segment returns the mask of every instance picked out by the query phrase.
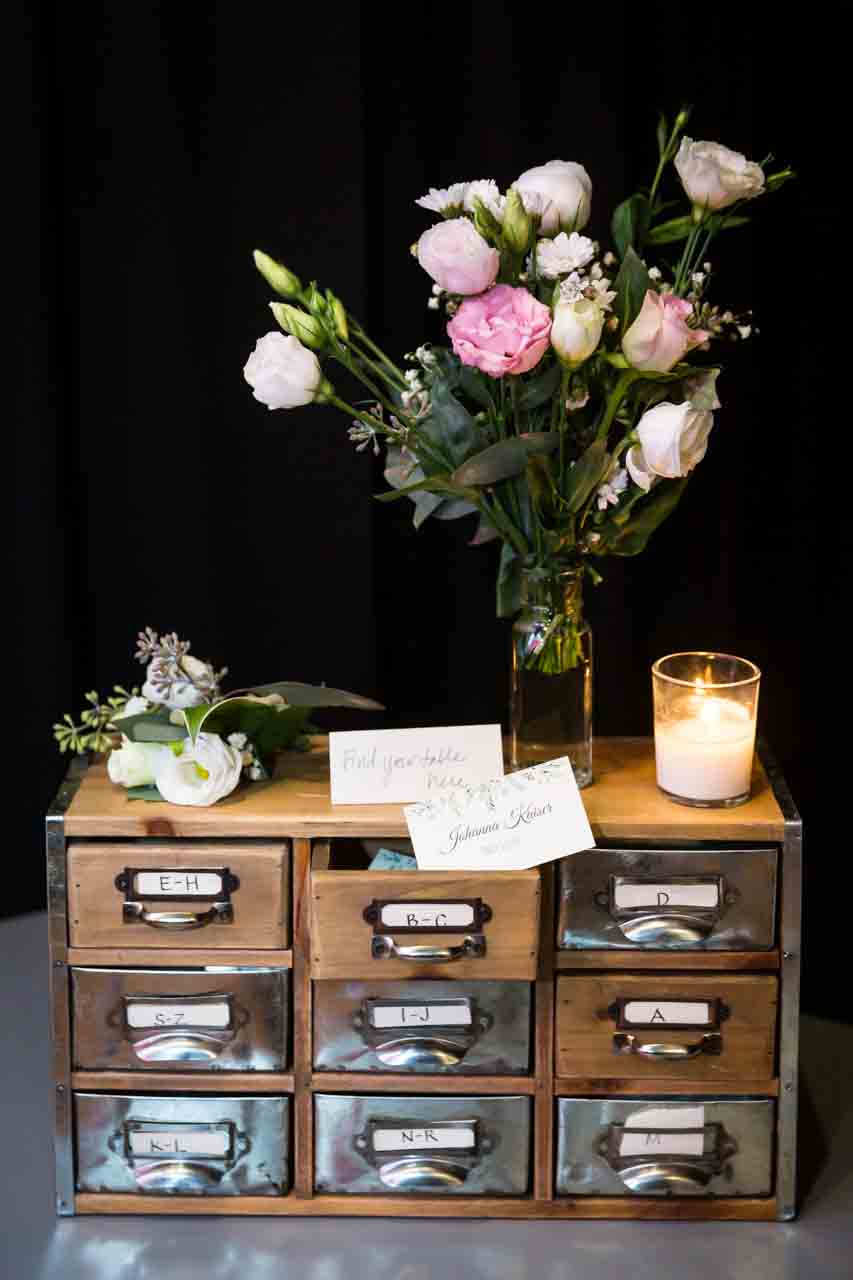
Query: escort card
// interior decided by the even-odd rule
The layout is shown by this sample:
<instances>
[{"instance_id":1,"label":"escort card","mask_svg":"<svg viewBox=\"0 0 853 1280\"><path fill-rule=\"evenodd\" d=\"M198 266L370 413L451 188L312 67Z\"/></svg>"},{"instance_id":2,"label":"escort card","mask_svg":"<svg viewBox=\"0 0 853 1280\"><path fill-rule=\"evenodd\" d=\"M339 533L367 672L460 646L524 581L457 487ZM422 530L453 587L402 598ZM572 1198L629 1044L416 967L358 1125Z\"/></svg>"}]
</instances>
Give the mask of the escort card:
<instances>
[{"instance_id":1,"label":"escort card","mask_svg":"<svg viewBox=\"0 0 853 1280\"><path fill-rule=\"evenodd\" d=\"M487 781L503 775L503 756L500 726L496 724L372 731L331 732L329 736L331 794L332 804L368 804L399 803L430 799L436 795L468 785Z\"/></svg>"},{"instance_id":2,"label":"escort card","mask_svg":"<svg viewBox=\"0 0 853 1280\"><path fill-rule=\"evenodd\" d=\"M407 806L405 814L420 870L522 870L593 847L593 837L568 757L563 757L475 786L467 786L430 801Z\"/></svg>"}]
</instances>

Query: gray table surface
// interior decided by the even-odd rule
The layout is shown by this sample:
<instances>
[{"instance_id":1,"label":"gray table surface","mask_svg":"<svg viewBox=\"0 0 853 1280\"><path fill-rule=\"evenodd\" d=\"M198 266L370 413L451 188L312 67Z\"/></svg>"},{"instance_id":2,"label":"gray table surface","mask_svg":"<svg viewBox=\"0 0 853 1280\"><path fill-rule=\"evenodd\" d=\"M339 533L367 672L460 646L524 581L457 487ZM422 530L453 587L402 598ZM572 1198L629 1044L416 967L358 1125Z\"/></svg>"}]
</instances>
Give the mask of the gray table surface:
<instances>
[{"instance_id":1,"label":"gray table surface","mask_svg":"<svg viewBox=\"0 0 853 1280\"><path fill-rule=\"evenodd\" d=\"M290 1280L430 1280L596 1280L623 1275L635 1280L712 1277L716 1280L851 1280L853 1271L853 1027L805 1017L802 1024L801 1213L794 1223L674 1223L438 1221L103 1217L58 1220L54 1217L51 1136L51 1088L48 1047L46 916L38 914L0 922L0 1027L2 1031L2 1086L0 1090L0 1280Z\"/></svg>"}]
</instances>

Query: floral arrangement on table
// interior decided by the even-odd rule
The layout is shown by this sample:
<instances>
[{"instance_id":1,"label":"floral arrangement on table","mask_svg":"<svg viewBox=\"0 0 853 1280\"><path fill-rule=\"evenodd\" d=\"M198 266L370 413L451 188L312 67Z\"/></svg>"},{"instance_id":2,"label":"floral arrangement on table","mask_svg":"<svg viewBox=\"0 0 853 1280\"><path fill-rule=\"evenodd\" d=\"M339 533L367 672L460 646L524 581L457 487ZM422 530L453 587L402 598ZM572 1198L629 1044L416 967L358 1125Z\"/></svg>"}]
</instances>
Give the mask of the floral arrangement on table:
<instances>
[{"instance_id":1,"label":"floral arrangement on table","mask_svg":"<svg viewBox=\"0 0 853 1280\"><path fill-rule=\"evenodd\" d=\"M192 656L190 642L147 628L138 634L135 658L147 668L142 689L114 686L113 695L103 700L96 691L88 693L79 724L68 714L52 727L61 752L108 752L107 769L111 781L127 789L128 798L202 806L211 805L231 794L240 783L269 780L279 751L307 748L310 710L320 707L339 706L362 710L382 710L380 703L340 690L294 682L278 682L222 694L221 684L228 671Z\"/></svg>"},{"instance_id":2,"label":"floral arrangement on table","mask_svg":"<svg viewBox=\"0 0 853 1280\"><path fill-rule=\"evenodd\" d=\"M269 303L280 328L261 337L243 370L256 398L273 410L328 402L352 419L349 434L357 449L386 447L387 501L405 497L414 503L414 522L477 516L471 544L502 543L497 579L497 613L509 617L525 606L514 633L513 748L540 696L524 677L560 676L579 670L587 688L573 697L585 722L578 731L571 710L554 711L556 687L544 699L543 724L527 727L527 738L555 740L589 736L591 651L581 608L583 579L599 583L604 556L636 556L680 501L691 473L704 456L717 408L718 347L751 336L752 319L711 300L714 272L709 256L717 235L748 223L750 201L776 190L793 175L788 168L774 172L721 145L684 137L689 108L657 128L658 162L651 185L620 203L611 220L612 249L582 234L591 216L591 181L581 163L557 160L526 170L503 194L493 180L459 182L421 197L416 203L442 219L422 234L412 252L434 283L428 307L446 312L449 346L422 345L404 370L375 343L332 290L303 284L288 268L257 250L255 265L280 299ZM364 384L368 398L353 405L338 396L320 361L335 361ZM672 197L665 188L672 165L681 184Z\"/></svg>"}]
</instances>

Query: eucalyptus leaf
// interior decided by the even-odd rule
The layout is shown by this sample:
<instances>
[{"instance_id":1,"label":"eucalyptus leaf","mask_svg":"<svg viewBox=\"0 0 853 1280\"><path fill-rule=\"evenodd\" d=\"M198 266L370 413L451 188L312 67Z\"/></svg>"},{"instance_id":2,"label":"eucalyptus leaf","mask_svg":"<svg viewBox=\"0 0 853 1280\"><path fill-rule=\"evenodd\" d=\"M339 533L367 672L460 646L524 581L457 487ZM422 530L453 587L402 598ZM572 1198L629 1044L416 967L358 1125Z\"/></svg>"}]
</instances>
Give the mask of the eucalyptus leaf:
<instances>
[{"instance_id":1,"label":"eucalyptus leaf","mask_svg":"<svg viewBox=\"0 0 853 1280\"><path fill-rule=\"evenodd\" d=\"M450 466L458 466L474 451L480 447L481 431L475 419L455 397L444 379L435 377L430 385L430 410L418 423L418 433L425 437L447 461ZM437 473L425 463L421 463L429 476Z\"/></svg>"},{"instance_id":2,"label":"eucalyptus leaf","mask_svg":"<svg viewBox=\"0 0 853 1280\"><path fill-rule=\"evenodd\" d=\"M644 550L651 535L672 512L678 504L687 484L687 477L679 479L659 481L650 494L636 509L636 513L616 538L610 542L608 549L613 555L632 556L638 554Z\"/></svg>"},{"instance_id":3,"label":"eucalyptus leaf","mask_svg":"<svg viewBox=\"0 0 853 1280\"><path fill-rule=\"evenodd\" d=\"M620 256L623 260L629 247L641 248L645 240L650 216L650 208L648 198L641 193L636 193L620 204L613 213L611 227L613 238Z\"/></svg>"},{"instance_id":4,"label":"eucalyptus leaf","mask_svg":"<svg viewBox=\"0 0 853 1280\"><path fill-rule=\"evenodd\" d=\"M622 333L628 328L639 313L650 284L648 272L645 265L630 245L626 251L623 261L614 283L616 295L613 305L615 314L619 317Z\"/></svg>"},{"instance_id":5,"label":"eucalyptus leaf","mask_svg":"<svg viewBox=\"0 0 853 1280\"><path fill-rule=\"evenodd\" d=\"M454 520L474 513L478 510L474 504L463 499L451 498L440 502L434 511L434 518L440 520Z\"/></svg>"},{"instance_id":6,"label":"eucalyptus leaf","mask_svg":"<svg viewBox=\"0 0 853 1280\"><path fill-rule=\"evenodd\" d=\"M175 725L171 723L169 709L154 711L148 711L120 718L114 722L116 729L132 742L139 743L163 743L175 741L183 741L187 735L183 725Z\"/></svg>"},{"instance_id":7,"label":"eucalyptus leaf","mask_svg":"<svg viewBox=\"0 0 853 1280\"><path fill-rule=\"evenodd\" d=\"M594 440L567 473L565 495L568 511L573 514L577 513L603 480L611 460L604 440Z\"/></svg>"},{"instance_id":8,"label":"eucalyptus leaf","mask_svg":"<svg viewBox=\"0 0 853 1280\"><path fill-rule=\"evenodd\" d=\"M555 432L538 432L505 439L490 446L465 462L449 478L455 486L490 485L519 474L525 469L528 458L531 454L542 454L551 452L559 446L559 434Z\"/></svg>"},{"instance_id":9,"label":"eucalyptus leaf","mask_svg":"<svg viewBox=\"0 0 853 1280\"><path fill-rule=\"evenodd\" d=\"M261 697L279 693L291 706L312 708L329 707L343 707L359 710L385 710L384 706L380 703L364 696L324 685L316 686L304 683L283 681L253 687L250 692Z\"/></svg>"},{"instance_id":10,"label":"eucalyptus leaf","mask_svg":"<svg viewBox=\"0 0 853 1280\"><path fill-rule=\"evenodd\" d=\"M126 796L128 800L138 800L152 802L163 802L163 798L155 784L126 788Z\"/></svg>"},{"instance_id":11,"label":"eucalyptus leaf","mask_svg":"<svg viewBox=\"0 0 853 1280\"><path fill-rule=\"evenodd\" d=\"M497 612L498 616L503 618L515 616L521 605L521 563L517 553L509 543L504 542L501 552L496 590Z\"/></svg>"}]
</instances>

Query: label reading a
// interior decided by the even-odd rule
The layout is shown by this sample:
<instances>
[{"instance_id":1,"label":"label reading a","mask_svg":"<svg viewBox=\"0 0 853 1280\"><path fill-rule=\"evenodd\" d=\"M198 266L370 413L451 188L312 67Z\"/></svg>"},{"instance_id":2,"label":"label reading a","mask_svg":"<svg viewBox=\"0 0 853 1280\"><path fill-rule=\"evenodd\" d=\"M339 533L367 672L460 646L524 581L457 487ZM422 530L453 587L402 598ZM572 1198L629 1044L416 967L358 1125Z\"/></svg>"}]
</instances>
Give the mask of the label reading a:
<instances>
[{"instance_id":1,"label":"label reading a","mask_svg":"<svg viewBox=\"0 0 853 1280\"><path fill-rule=\"evenodd\" d=\"M624 1023L639 1026L673 1025L682 1026L708 1026L711 1021L711 1008L709 1002L665 1001L627 1001L623 1009Z\"/></svg>"},{"instance_id":2,"label":"label reading a","mask_svg":"<svg viewBox=\"0 0 853 1280\"><path fill-rule=\"evenodd\" d=\"M472 904L463 902L423 903L391 902L382 905L380 916L382 926L389 928L424 929L469 928L473 926L475 921L474 908Z\"/></svg>"},{"instance_id":3,"label":"label reading a","mask_svg":"<svg viewBox=\"0 0 853 1280\"><path fill-rule=\"evenodd\" d=\"M684 1155L701 1156L704 1152L704 1132L625 1131L622 1135L619 1148L619 1156L628 1156L645 1155L653 1157L659 1157L671 1155Z\"/></svg>"},{"instance_id":4,"label":"label reading a","mask_svg":"<svg viewBox=\"0 0 853 1280\"><path fill-rule=\"evenodd\" d=\"M229 1135L226 1130L196 1130L188 1129L184 1131L131 1130L128 1136L128 1144L131 1155L151 1156L183 1154L213 1158L219 1158L227 1155L230 1147Z\"/></svg>"},{"instance_id":5,"label":"label reading a","mask_svg":"<svg viewBox=\"0 0 853 1280\"><path fill-rule=\"evenodd\" d=\"M226 1000L199 1004L174 1002L155 1003L146 1001L142 1002L128 1002L126 1009L127 1024L132 1029L146 1029L180 1027L224 1029L230 1027L230 1009Z\"/></svg>"},{"instance_id":6,"label":"label reading a","mask_svg":"<svg viewBox=\"0 0 853 1280\"><path fill-rule=\"evenodd\" d=\"M434 1026L469 1026L473 1023L470 1004L465 1000L457 1002L433 1005L426 1004L422 1005L408 1004L370 1006L370 1024L374 1029Z\"/></svg>"},{"instance_id":7,"label":"label reading a","mask_svg":"<svg viewBox=\"0 0 853 1280\"><path fill-rule=\"evenodd\" d=\"M210 872L198 872L163 869L136 873L134 877L134 892L139 896L163 897L170 896L183 899L195 897L216 898L222 893L222 875Z\"/></svg>"},{"instance_id":8,"label":"label reading a","mask_svg":"<svg viewBox=\"0 0 853 1280\"><path fill-rule=\"evenodd\" d=\"M613 897L614 907L618 909L688 907L707 909L719 907L719 885L717 881L692 884L662 883L625 883L617 880L614 886Z\"/></svg>"},{"instance_id":9,"label":"label reading a","mask_svg":"<svg viewBox=\"0 0 853 1280\"><path fill-rule=\"evenodd\" d=\"M434 1150L471 1150L476 1146L474 1127L424 1127L401 1129L374 1129L372 1141L374 1152L390 1152Z\"/></svg>"}]
</instances>

